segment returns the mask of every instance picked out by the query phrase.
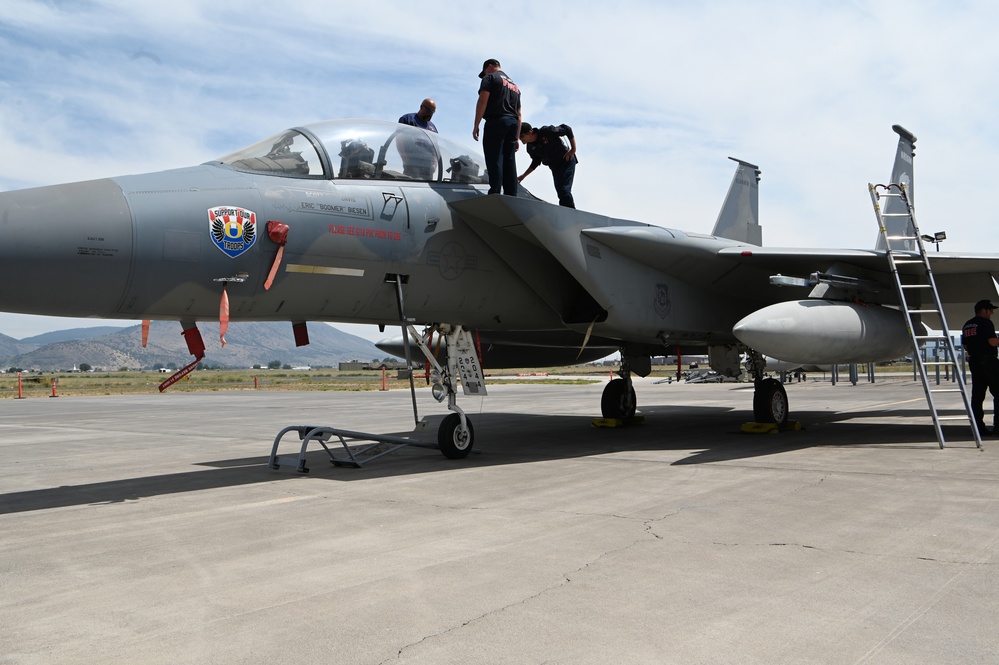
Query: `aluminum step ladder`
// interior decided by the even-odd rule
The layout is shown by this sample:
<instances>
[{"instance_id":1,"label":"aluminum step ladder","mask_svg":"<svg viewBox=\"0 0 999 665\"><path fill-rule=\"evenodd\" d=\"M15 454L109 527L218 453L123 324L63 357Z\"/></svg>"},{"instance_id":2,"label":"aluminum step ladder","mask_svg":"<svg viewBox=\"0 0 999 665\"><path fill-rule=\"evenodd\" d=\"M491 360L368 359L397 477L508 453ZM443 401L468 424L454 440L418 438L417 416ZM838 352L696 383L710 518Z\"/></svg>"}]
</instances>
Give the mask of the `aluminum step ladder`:
<instances>
[{"instance_id":1,"label":"aluminum step ladder","mask_svg":"<svg viewBox=\"0 0 999 665\"><path fill-rule=\"evenodd\" d=\"M914 364L918 369L940 448L945 448L945 440L941 425L942 421L966 421L970 425L977 448L982 448L981 434L976 424L965 382L957 362L957 352L948 327L925 246L916 221L912 203L905 184L892 183L875 185L869 183L869 191L897 293L912 343ZM966 414L953 416L940 416L933 396L940 393L960 393ZM938 315L941 325L940 334L916 334L911 317L922 314ZM927 365L936 368L949 367L957 387L932 388L927 373ZM943 348L945 358L928 361L920 354L920 344L934 340L938 349ZM920 279L913 283L903 283L898 266L917 265ZM910 307L908 293L929 292L932 302L923 297L912 298L917 304ZM879 203L881 199L886 199L885 212ZM904 225L896 224L893 219L904 221ZM889 236L888 227L893 229L893 234ZM901 231L896 234L894 230L900 227Z\"/></svg>"}]
</instances>

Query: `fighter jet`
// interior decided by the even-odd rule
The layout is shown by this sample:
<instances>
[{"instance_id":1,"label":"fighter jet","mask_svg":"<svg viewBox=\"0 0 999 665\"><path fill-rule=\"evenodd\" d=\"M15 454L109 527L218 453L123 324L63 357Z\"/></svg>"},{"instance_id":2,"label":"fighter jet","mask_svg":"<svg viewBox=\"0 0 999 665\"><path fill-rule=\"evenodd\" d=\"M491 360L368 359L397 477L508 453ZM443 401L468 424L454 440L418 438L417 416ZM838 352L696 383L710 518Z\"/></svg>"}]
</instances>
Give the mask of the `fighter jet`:
<instances>
[{"instance_id":1,"label":"fighter jet","mask_svg":"<svg viewBox=\"0 0 999 665\"><path fill-rule=\"evenodd\" d=\"M758 215L759 167L740 160L712 234L689 232L547 204L524 191L517 197L490 195L476 153L422 128L369 120L339 120L296 127L221 158L186 168L0 193L0 310L41 315L178 321L196 362L207 353L197 322L219 319L223 333L229 321L289 321L298 344L308 343L307 321L402 325L404 352L419 346L430 365L435 394L452 411L437 432L442 453L455 459L468 455L475 441L471 421L456 403L458 382L466 394L485 394L482 368L502 349L502 362L546 365L621 351L620 377L607 384L600 405L605 418L630 418L637 409L631 374L648 375L653 355L707 351L712 369L729 377L739 373L742 354L755 358L754 419L784 424L789 412L786 391L777 380L764 378L763 354L799 364L861 363L897 358L911 351L905 316L899 310L884 249L832 250L763 247ZM966 315L972 301L994 294L993 272L999 271L999 255L957 255L933 252L932 260L942 298ZM900 138L892 182L911 182L913 136L897 127Z\"/></svg>"}]
</instances>

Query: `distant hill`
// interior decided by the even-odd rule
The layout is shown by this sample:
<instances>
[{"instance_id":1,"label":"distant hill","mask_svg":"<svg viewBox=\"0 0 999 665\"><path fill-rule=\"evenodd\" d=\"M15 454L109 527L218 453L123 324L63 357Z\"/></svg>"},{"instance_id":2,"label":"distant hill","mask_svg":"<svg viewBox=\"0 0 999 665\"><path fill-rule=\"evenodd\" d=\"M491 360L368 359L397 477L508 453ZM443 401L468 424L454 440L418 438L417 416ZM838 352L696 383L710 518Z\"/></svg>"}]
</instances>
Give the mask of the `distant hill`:
<instances>
[{"instance_id":1,"label":"distant hill","mask_svg":"<svg viewBox=\"0 0 999 665\"><path fill-rule=\"evenodd\" d=\"M54 343L89 339L119 332L125 329L125 326L100 326L96 327L75 328L49 332L21 339L20 344L31 345L35 348Z\"/></svg>"},{"instance_id":2,"label":"distant hill","mask_svg":"<svg viewBox=\"0 0 999 665\"><path fill-rule=\"evenodd\" d=\"M294 366L335 367L340 361L381 359L387 355L368 340L346 333L324 323L311 323L309 327L310 345L295 347L291 324L284 322L235 322L230 324L226 337L227 343L223 349L219 340L219 327L217 323L199 323L206 349L205 363L209 366L248 368L256 364L265 365L275 360ZM16 367L48 371L72 369L82 363L107 371L126 367L136 369L171 364L180 368L194 359L189 353L178 322L152 321L146 349L141 346L141 326L113 328L114 332L87 338L56 342L4 357L0 356L0 368ZM4 346L5 340L0 339L0 355ZM45 334L57 336L72 331Z\"/></svg>"},{"instance_id":3,"label":"distant hill","mask_svg":"<svg viewBox=\"0 0 999 665\"><path fill-rule=\"evenodd\" d=\"M0 358L10 356L15 356L27 352L37 347L31 344L26 344L19 340L13 338L6 335L0 334Z\"/></svg>"},{"instance_id":4,"label":"distant hill","mask_svg":"<svg viewBox=\"0 0 999 665\"><path fill-rule=\"evenodd\" d=\"M59 342L82 340L114 333L123 330L124 326L102 326L98 327L75 328L46 333L18 340L0 333L0 360L18 356L29 353L43 346Z\"/></svg>"}]
</instances>

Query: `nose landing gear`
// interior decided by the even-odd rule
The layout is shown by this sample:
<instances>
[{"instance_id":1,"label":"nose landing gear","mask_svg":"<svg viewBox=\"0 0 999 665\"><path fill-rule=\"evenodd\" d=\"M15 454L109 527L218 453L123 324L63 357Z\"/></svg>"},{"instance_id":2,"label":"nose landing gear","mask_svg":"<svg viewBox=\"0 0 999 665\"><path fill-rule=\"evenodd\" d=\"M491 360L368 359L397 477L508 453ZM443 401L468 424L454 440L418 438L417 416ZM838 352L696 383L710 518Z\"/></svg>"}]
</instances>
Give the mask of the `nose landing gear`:
<instances>
[{"instance_id":1,"label":"nose landing gear","mask_svg":"<svg viewBox=\"0 0 999 665\"><path fill-rule=\"evenodd\" d=\"M446 399L451 412L441 423L438 430L438 443L442 454L451 459L460 459L468 456L474 445L474 429L471 422L457 404L457 382L460 377L464 395L486 395L486 389L471 333L458 325L439 324L427 331L426 335L420 335L409 325L409 332L431 368L430 377L434 397L442 402ZM440 364L428 345L434 330L438 331L446 346L446 360L444 365Z\"/></svg>"}]
</instances>

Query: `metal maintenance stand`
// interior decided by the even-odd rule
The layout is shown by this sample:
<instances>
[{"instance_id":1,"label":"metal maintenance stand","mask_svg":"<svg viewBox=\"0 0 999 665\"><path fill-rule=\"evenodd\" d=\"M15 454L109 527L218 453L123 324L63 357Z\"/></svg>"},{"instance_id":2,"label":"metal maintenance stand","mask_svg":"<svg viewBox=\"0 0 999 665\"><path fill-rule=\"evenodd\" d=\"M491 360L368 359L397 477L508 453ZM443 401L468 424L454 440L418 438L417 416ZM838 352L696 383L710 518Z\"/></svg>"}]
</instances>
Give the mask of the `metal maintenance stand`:
<instances>
[{"instance_id":1,"label":"metal maintenance stand","mask_svg":"<svg viewBox=\"0 0 999 665\"><path fill-rule=\"evenodd\" d=\"M417 447L439 450L438 444L417 439L397 436L366 433L326 426L293 425L284 428L276 435L268 461L269 468L277 470L283 467L295 467L299 473L308 473L309 469L306 463L306 454L310 443L319 443L326 452L334 466L359 468L372 461L406 447ZM291 432L296 432L301 442L298 456L278 456L278 449L282 439ZM338 456L334 453L335 443L332 450L327 444L333 437L337 438L344 454ZM424 430L437 434L425 420L420 422L414 430L414 435ZM359 442L369 442L361 445L350 446Z\"/></svg>"}]
</instances>

